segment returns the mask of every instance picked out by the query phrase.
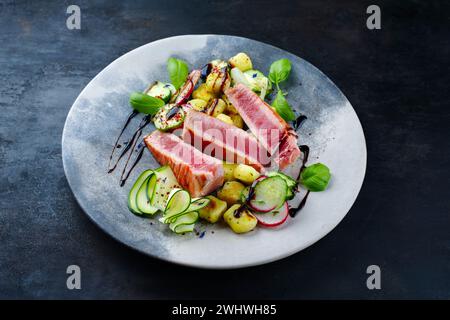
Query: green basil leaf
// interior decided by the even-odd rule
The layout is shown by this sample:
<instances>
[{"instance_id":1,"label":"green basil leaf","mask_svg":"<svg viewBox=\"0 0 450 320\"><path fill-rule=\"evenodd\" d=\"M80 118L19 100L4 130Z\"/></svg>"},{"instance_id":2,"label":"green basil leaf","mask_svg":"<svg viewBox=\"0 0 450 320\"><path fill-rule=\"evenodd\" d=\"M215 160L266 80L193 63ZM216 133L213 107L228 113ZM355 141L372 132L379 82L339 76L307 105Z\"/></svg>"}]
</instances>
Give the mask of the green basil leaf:
<instances>
[{"instance_id":1,"label":"green basil leaf","mask_svg":"<svg viewBox=\"0 0 450 320\"><path fill-rule=\"evenodd\" d=\"M290 106L281 91L278 91L275 99L273 103L272 102L272 107L274 107L279 115L285 120L287 121L291 121L295 120L296 117Z\"/></svg>"},{"instance_id":2,"label":"green basil leaf","mask_svg":"<svg viewBox=\"0 0 450 320\"><path fill-rule=\"evenodd\" d=\"M314 192L323 191L327 188L331 176L329 168L325 165L321 163L317 163L312 165L305 168L302 172L300 178L300 182L309 190Z\"/></svg>"},{"instance_id":3,"label":"green basil leaf","mask_svg":"<svg viewBox=\"0 0 450 320\"><path fill-rule=\"evenodd\" d=\"M289 76L291 69L291 64L289 60L284 58L276 61L272 63L270 67L269 78L271 82L277 85L281 82L285 81Z\"/></svg>"},{"instance_id":4,"label":"green basil leaf","mask_svg":"<svg viewBox=\"0 0 450 320\"><path fill-rule=\"evenodd\" d=\"M179 89L183 84L185 82L188 75L189 71L188 65L182 60L174 58L172 58L172 57L168 59L167 66L167 71L168 71L171 82L175 87L177 89Z\"/></svg>"},{"instance_id":5,"label":"green basil leaf","mask_svg":"<svg viewBox=\"0 0 450 320\"><path fill-rule=\"evenodd\" d=\"M153 115L157 113L157 112L161 107L165 105L165 103L163 100L138 92L133 92L130 96L130 103L133 108L141 113Z\"/></svg>"}]
</instances>

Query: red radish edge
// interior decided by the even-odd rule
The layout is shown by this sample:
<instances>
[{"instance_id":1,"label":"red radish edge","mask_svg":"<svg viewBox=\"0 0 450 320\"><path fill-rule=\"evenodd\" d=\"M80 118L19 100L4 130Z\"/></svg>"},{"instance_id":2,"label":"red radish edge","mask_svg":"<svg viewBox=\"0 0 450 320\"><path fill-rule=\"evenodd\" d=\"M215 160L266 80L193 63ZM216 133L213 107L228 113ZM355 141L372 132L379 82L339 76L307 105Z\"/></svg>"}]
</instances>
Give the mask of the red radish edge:
<instances>
[{"instance_id":1,"label":"red radish edge","mask_svg":"<svg viewBox=\"0 0 450 320\"><path fill-rule=\"evenodd\" d=\"M188 79L181 89L180 88L180 92L175 100L175 103L178 105L185 103L193 92L194 86L192 80Z\"/></svg>"},{"instance_id":2,"label":"red radish edge","mask_svg":"<svg viewBox=\"0 0 450 320\"><path fill-rule=\"evenodd\" d=\"M279 208L280 212L276 215L280 218L279 220L275 220L275 222L269 223L264 221L264 217L266 217L271 213L263 213L253 212L253 214L257 219L260 224L267 227L275 227L280 225L284 223L287 219L289 215L289 209L288 204L286 201L280 209Z\"/></svg>"},{"instance_id":3,"label":"red radish edge","mask_svg":"<svg viewBox=\"0 0 450 320\"><path fill-rule=\"evenodd\" d=\"M253 188L255 186L258 181L259 183L259 181L264 179L268 177L264 175L260 175L257 179L255 179L252 185Z\"/></svg>"},{"instance_id":4,"label":"red radish edge","mask_svg":"<svg viewBox=\"0 0 450 320\"><path fill-rule=\"evenodd\" d=\"M274 210L277 207L273 207L268 209L262 209L258 207L255 207L255 205L252 205L251 199L248 203L249 207L253 210L260 213L264 213L265 214L270 212Z\"/></svg>"}]
</instances>

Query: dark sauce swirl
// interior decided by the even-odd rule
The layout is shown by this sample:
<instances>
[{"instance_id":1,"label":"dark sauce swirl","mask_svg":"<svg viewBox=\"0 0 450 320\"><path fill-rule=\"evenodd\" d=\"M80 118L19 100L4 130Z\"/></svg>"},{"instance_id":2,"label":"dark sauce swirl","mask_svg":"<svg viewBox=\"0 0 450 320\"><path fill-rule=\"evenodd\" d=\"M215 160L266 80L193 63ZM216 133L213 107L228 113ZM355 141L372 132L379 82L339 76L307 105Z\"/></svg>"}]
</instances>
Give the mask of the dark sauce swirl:
<instances>
[{"instance_id":1,"label":"dark sauce swirl","mask_svg":"<svg viewBox=\"0 0 450 320\"><path fill-rule=\"evenodd\" d=\"M301 114L295 119L293 123L293 127L295 131L299 131L297 130L300 129L305 120L307 120L307 117L305 115Z\"/></svg>"},{"instance_id":2,"label":"dark sauce swirl","mask_svg":"<svg viewBox=\"0 0 450 320\"><path fill-rule=\"evenodd\" d=\"M123 173L120 182L120 186L123 187L132 171L134 169L141 159L145 148L143 144L140 144L136 150L137 153L138 151L138 154L135 160L128 171L125 175L124 177ZM125 172L125 169L124 170Z\"/></svg>"},{"instance_id":3,"label":"dark sauce swirl","mask_svg":"<svg viewBox=\"0 0 450 320\"><path fill-rule=\"evenodd\" d=\"M293 219L299 211L305 206L307 199L310 193L309 189L302 199L298 206L296 207L289 208L289 214Z\"/></svg>"},{"instance_id":4,"label":"dark sauce swirl","mask_svg":"<svg viewBox=\"0 0 450 320\"><path fill-rule=\"evenodd\" d=\"M108 167L108 173L112 173L117 167L120 161L128 152L128 156L120 178L120 186L124 185L131 172L136 166L141 158L145 149L143 144L139 144L135 151L136 144L139 141L142 134L142 130L149 124L151 120L151 116L147 115L143 117L137 129L133 133L130 140L124 143L125 147L121 151L114 164L111 165L114 154L116 149L120 148L119 141L125 130L128 126L131 121L139 112L133 111L128 117L118 137L117 138L110 156ZM129 170L127 170L129 162L133 154L132 149L138 154L135 159Z\"/></svg>"},{"instance_id":5,"label":"dark sauce swirl","mask_svg":"<svg viewBox=\"0 0 450 320\"><path fill-rule=\"evenodd\" d=\"M114 154L115 150L121 147L119 143L119 141L125 130L131 121L139 112L135 110L133 110L128 117L117 138L114 145L109 159L108 168L108 173L111 173L115 168L120 159L121 159L129 148L127 144L127 146L122 152L113 168L111 168L111 164Z\"/></svg>"},{"instance_id":6,"label":"dark sauce swirl","mask_svg":"<svg viewBox=\"0 0 450 320\"><path fill-rule=\"evenodd\" d=\"M169 110L166 115L167 120L169 120L173 118L175 116L176 116L181 109L180 107L176 106L175 106Z\"/></svg>"},{"instance_id":7,"label":"dark sauce swirl","mask_svg":"<svg viewBox=\"0 0 450 320\"><path fill-rule=\"evenodd\" d=\"M134 151L139 153L137 157L133 164L127 172L127 170L128 164L132 156L133 152L129 152L129 154L121 175L120 182L120 186L123 186L130 175L131 172L137 164L141 158L144 149L143 144L140 144L136 150ZM131 150L135 149L136 145L140 138L142 133L142 130L149 124L151 120L151 116L150 115L146 115L142 120L139 126L133 135L132 142L128 145L131 145Z\"/></svg>"},{"instance_id":8,"label":"dark sauce swirl","mask_svg":"<svg viewBox=\"0 0 450 320\"><path fill-rule=\"evenodd\" d=\"M305 145L299 145L299 148L303 155L302 165L300 169L299 174L296 180L299 181L300 179L301 174L303 170L304 170L306 166L306 162L308 161L310 150L309 146Z\"/></svg>"},{"instance_id":9,"label":"dark sauce swirl","mask_svg":"<svg viewBox=\"0 0 450 320\"><path fill-rule=\"evenodd\" d=\"M296 180L299 181L301 176L302 171L304 170L306 166L306 162L308 161L310 150L309 146L305 145L299 145L299 148L303 155L302 165L299 172L298 176ZM289 208L289 214L292 218L296 216L296 215L305 205L307 200L310 193L309 189L302 199L298 206Z\"/></svg>"}]
</instances>

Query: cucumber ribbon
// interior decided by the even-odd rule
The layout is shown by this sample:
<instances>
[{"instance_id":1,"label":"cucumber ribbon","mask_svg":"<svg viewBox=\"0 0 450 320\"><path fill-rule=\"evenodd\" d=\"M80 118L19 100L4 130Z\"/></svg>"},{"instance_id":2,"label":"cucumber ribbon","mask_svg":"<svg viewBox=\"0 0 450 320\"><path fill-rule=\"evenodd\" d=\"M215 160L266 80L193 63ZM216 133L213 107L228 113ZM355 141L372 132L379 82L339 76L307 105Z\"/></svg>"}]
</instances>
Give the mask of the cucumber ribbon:
<instances>
[{"instance_id":1,"label":"cucumber ribbon","mask_svg":"<svg viewBox=\"0 0 450 320\"><path fill-rule=\"evenodd\" d=\"M189 192L179 188L172 188L174 184L170 184L171 191L168 198L165 206L161 203L157 204L155 200L157 194L162 192L161 186L157 186L157 174L166 178L166 182L176 178L171 179L170 170L167 166L156 170L146 170L139 176L129 193L128 202L129 209L135 214L141 216L153 216L163 205L165 208L162 216L159 220L165 224L169 224L169 228L174 232L179 234L193 231L195 224L199 218L199 210L208 205L210 200L206 198L197 198L191 199ZM157 187L161 190L156 191Z\"/></svg>"},{"instance_id":2,"label":"cucumber ribbon","mask_svg":"<svg viewBox=\"0 0 450 320\"><path fill-rule=\"evenodd\" d=\"M174 232L179 234L181 233L192 232L195 224L199 218L198 210L208 205L210 200L206 198L197 198L191 199L189 192L182 189L174 188L169 195L166 207L163 215L159 220L160 222L168 224L170 229Z\"/></svg>"}]
</instances>

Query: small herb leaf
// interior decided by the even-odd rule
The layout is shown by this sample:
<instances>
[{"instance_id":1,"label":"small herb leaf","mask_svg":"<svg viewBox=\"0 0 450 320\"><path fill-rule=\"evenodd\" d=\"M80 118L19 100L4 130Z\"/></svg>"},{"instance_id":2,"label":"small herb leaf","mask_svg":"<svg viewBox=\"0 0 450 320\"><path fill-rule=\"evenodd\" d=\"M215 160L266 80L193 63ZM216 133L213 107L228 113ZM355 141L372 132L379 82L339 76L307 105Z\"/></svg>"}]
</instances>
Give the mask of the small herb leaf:
<instances>
[{"instance_id":1,"label":"small herb leaf","mask_svg":"<svg viewBox=\"0 0 450 320\"><path fill-rule=\"evenodd\" d=\"M329 168L325 165L321 163L317 163L307 167L303 170L301 174L300 181L307 189L314 192L323 191L326 189L330 180L331 176Z\"/></svg>"},{"instance_id":2,"label":"small herb leaf","mask_svg":"<svg viewBox=\"0 0 450 320\"><path fill-rule=\"evenodd\" d=\"M171 82L175 87L177 89L179 89L183 84L185 82L188 75L189 71L188 65L182 60L174 58L172 58L172 57L168 59L167 66L167 71L168 71Z\"/></svg>"},{"instance_id":3,"label":"small herb leaf","mask_svg":"<svg viewBox=\"0 0 450 320\"><path fill-rule=\"evenodd\" d=\"M290 106L281 91L278 91L275 99L272 105L276 110L279 115L285 120L287 121L291 121L295 120L296 117Z\"/></svg>"},{"instance_id":4,"label":"small herb leaf","mask_svg":"<svg viewBox=\"0 0 450 320\"><path fill-rule=\"evenodd\" d=\"M291 69L291 64L289 60L284 58L283 58L272 63L270 67L269 78L271 82L277 85L282 82L286 80L289 76Z\"/></svg>"},{"instance_id":5,"label":"small herb leaf","mask_svg":"<svg viewBox=\"0 0 450 320\"><path fill-rule=\"evenodd\" d=\"M133 92L130 96L130 103L133 108L141 113L153 115L156 114L159 109L165 104L163 100L138 92Z\"/></svg>"}]
</instances>

